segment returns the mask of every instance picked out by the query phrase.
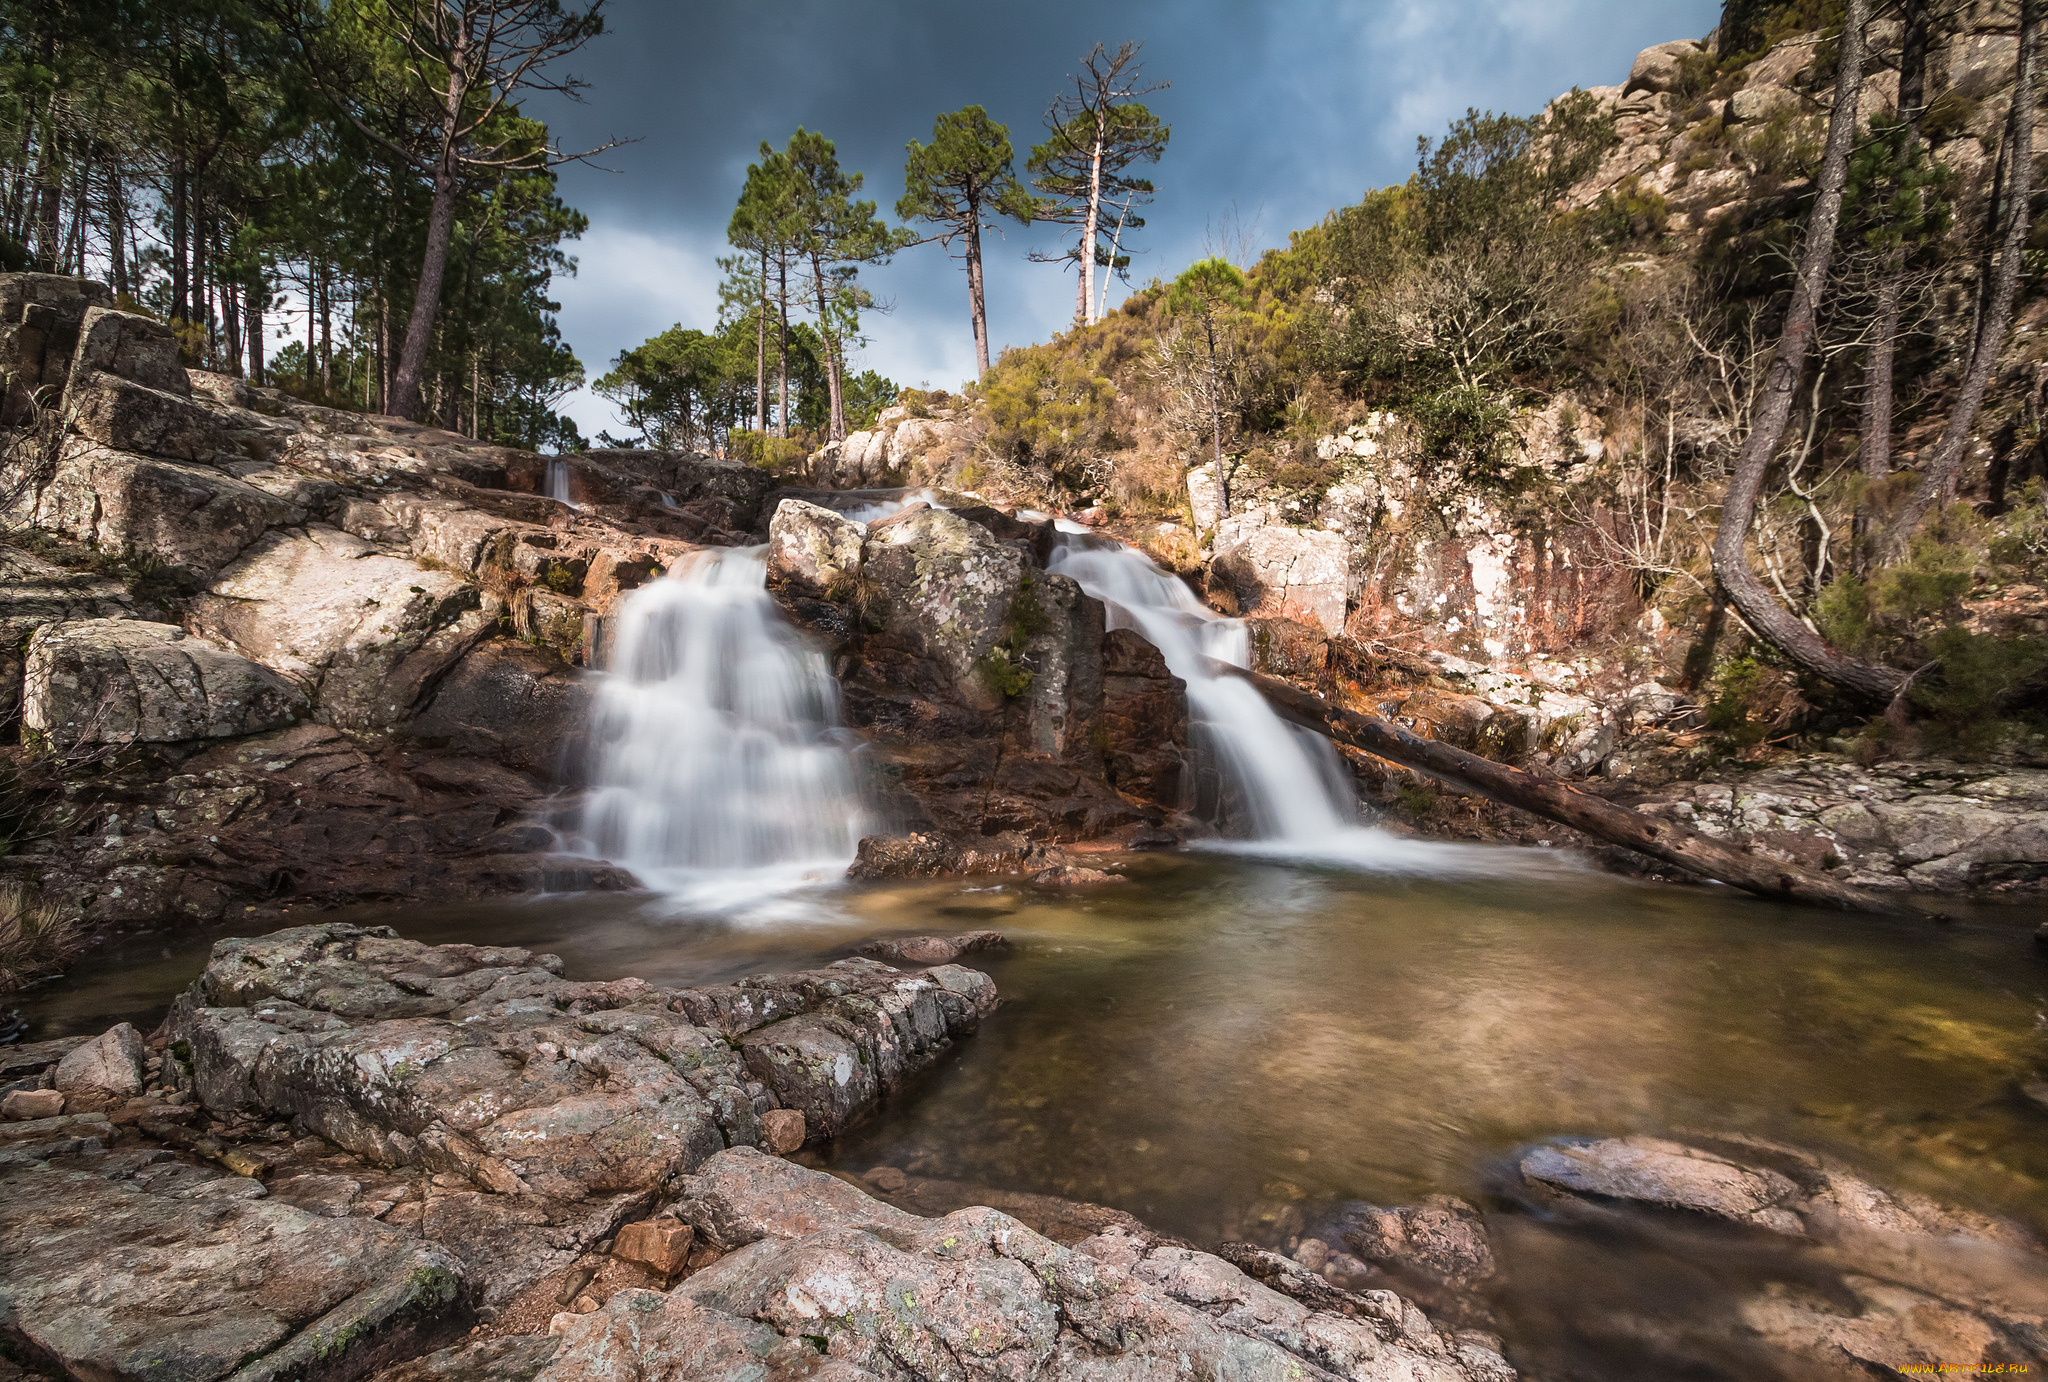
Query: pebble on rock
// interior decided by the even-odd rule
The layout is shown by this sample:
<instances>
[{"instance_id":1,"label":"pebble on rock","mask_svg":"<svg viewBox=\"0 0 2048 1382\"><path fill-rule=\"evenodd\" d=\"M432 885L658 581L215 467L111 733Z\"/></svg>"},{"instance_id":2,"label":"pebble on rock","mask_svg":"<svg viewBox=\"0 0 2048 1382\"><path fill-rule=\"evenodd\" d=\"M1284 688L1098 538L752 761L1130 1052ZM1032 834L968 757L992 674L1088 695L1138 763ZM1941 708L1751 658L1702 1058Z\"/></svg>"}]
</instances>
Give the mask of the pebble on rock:
<instances>
[{"instance_id":1,"label":"pebble on rock","mask_svg":"<svg viewBox=\"0 0 2048 1382\"><path fill-rule=\"evenodd\" d=\"M684 1268L695 1236L693 1228L673 1218L654 1218L630 1224L621 1229L612 1250L615 1257L642 1265L665 1277L673 1276Z\"/></svg>"},{"instance_id":2,"label":"pebble on rock","mask_svg":"<svg viewBox=\"0 0 2048 1382\"><path fill-rule=\"evenodd\" d=\"M760 1118L763 1141L768 1149L778 1155L786 1155L800 1149L804 1144L806 1133L804 1114L800 1110L777 1109L764 1112Z\"/></svg>"}]
</instances>

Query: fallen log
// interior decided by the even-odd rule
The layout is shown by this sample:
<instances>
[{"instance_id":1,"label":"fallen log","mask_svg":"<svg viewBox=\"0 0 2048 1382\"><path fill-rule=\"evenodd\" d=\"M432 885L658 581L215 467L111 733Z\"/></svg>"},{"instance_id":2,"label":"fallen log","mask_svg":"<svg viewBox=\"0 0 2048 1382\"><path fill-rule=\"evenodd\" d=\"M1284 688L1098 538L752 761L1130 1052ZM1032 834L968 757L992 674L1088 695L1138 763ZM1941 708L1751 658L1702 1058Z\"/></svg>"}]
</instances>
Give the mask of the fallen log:
<instances>
[{"instance_id":1,"label":"fallen log","mask_svg":"<svg viewBox=\"0 0 2048 1382\"><path fill-rule=\"evenodd\" d=\"M1216 669L1244 677L1259 689L1282 717L1342 743L1436 778L1453 788L1514 807L1698 875L1767 898L1858 912L1912 914L1915 908L1794 864L1748 853L1669 821L1652 818L1566 784L1519 770L1417 735L1385 719L1340 708L1279 678L1217 663Z\"/></svg>"}]
</instances>

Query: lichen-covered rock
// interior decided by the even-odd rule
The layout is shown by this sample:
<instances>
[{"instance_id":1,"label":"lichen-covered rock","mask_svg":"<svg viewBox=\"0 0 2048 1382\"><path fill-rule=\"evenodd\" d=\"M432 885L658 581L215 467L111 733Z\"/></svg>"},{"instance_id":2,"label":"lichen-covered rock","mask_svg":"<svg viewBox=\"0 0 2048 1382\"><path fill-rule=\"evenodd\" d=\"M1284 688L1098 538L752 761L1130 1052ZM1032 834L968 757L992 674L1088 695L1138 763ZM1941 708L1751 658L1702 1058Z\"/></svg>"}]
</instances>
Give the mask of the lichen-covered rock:
<instances>
[{"instance_id":1,"label":"lichen-covered rock","mask_svg":"<svg viewBox=\"0 0 2048 1382\"><path fill-rule=\"evenodd\" d=\"M1474 1287L1494 1276L1496 1265L1483 1220L1474 1206L1450 1196L1431 1196L1423 1204L1388 1209L1364 1204L1347 1206L1340 1219L1339 1232L1345 1245L1367 1262L1417 1271L1460 1287Z\"/></svg>"},{"instance_id":2,"label":"lichen-covered rock","mask_svg":"<svg viewBox=\"0 0 2048 1382\"><path fill-rule=\"evenodd\" d=\"M1021 587L1026 564L1018 550L999 541L988 529L946 511L922 508L872 526L861 560L886 635L935 668L957 696L972 706L993 707L1003 697L987 659L1009 631L1012 605Z\"/></svg>"},{"instance_id":3,"label":"lichen-covered rock","mask_svg":"<svg viewBox=\"0 0 2048 1382\"><path fill-rule=\"evenodd\" d=\"M299 688L266 667L172 625L129 619L97 619L46 625L35 634L27 649L22 719L27 726L61 745L167 743L247 735L281 727L304 717L310 707Z\"/></svg>"},{"instance_id":4,"label":"lichen-covered rock","mask_svg":"<svg viewBox=\"0 0 2048 1382\"><path fill-rule=\"evenodd\" d=\"M865 527L822 507L789 497L780 501L770 522L767 560L769 581L786 584L803 593L818 595L834 592L859 576L866 533Z\"/></svg>"},{"instance_id":5,"label":"lichen-covered rock","mask_svg":"<svg viewBox=\"0 0 2048 1382\"><path fill-rule=\"evenodd\" d=\"M1218 550L1211 569L1234 591L1241 612L1299 618L1335 635L1343 631L1351 589L1349 541L1337 533L1269 524L1252 530L1235 544Z\"/></svg>"},{"instance_id":6,"label":"lichen-covered rock","mask_svg":"<svg viewBox=\"0 0 2048 1382\"><path fill-rule=\"evenodd\" d=\"M60 274L0 274L0 426L19 426L29 422L40 410L54 407L69 376L85 313L110 305L113 296L105 285Z\"/></svg>"},{"instance_id":7,"label":"lichen-covered rock","mask_svg":"<svg viewBox=\"0 0 2048 1382\"><path fill-rule=\"evenodd\" d=\"M92 374L103 372L152 389L189 399L192 393L190 378L179 359L177 339L171 328L150 318L105 307L90 307L83 314L77 347L70 366L70 387L74 389L84 384Z\"/></svg>"},{"instance_id":8,"label":"lichen-covered rock","mask_svg":"<svg viewBox=\"0 0 2048 1382\"><path fill-rule=\"evenodd\" d=\"M1683 59L1702 52L1700 43L1690 40L1679 40L1654 46L1639 53L1634 60L1623 94L1644 91L1660 93L1668 91L1678 82Z\"/></svg>"},{"instance_id":9,"label":"lichen-covered rock","mask_svg":"<svg viewBox=\"0 0 2048 1382\"><path fill-rule=\"evenodd\" d=\"M121 1154L83 1146L51 1165L21 1159L0 1168L0 1330L29 1355L75 1376L133 1382L170 1377L195 1382L279 1382L307 1376L353 1378L389 1359L433 1348L465 1324L460 1263L439 1247L414 1242L372 1220L322 1217L265 1197L260 1183L183 1166L163 1153Z\"/></svg>"},{"instance_id":10,"label":"lichen-covered rock","mask_svg":"<svg viewBox=\"0 0 2048 1382\"><path fill-rule=\"evenodd\" d=\"M496 623L496 611L484 611L476 587L449 571L424 569L334 528L313 524L302 530L269 532L191 601L192 618L198 627L313 689L315 702L332 723L354 730L393 727L408 718L423 692Z\"/></svg>"},{"instance_id":11,"label":"lichen-covered rock","mask_svg":"<svg viewBox=\"0 0 2048 1382\"><path fill-rule=\"evenodd\" d=\"M135 554L159 562L188 589L203 583L271 527L305 521L304 506L213 467L153 458L74 439L64 444L53 471L39 483L23 486L7 513L13 521L61 533L110 552Z\"/></svg>"},{"instance_id":12,"label":"lichen-covered rock","mask_svg":"<svg viewBox=\"0 0 2048 1382\"><path fill-rule=\"evenodd\" d=\"M204 1106L221 1116L288 1118L375 1165L415 1167L472 1184L473 1211L487 1219L520 1204L560 1218L560 1205L589 1204L589 1238L723 1146L759 1143L761 1112L773 1106L801 1111L812 1135L836 1135L975 1028L996 999L987 977L952 965L910 973L866 959L704 990L660 990L635 979L579 984L559 977L559 960L510 948L424 945L399 939L389 930L334 923L217 944L203 977L176 1004L170 1027L189 1063L185 1077ZM498 1297L561 1264L571 1238L558 1231L517 1262L474 1260ZM503 1249L477 1242L476 1255Z\"/></svg>"},{"instance_id":13,"label":"lichen-covered rock","mask_svg":"<svg viewBox=\"0 0 2048 1382\"><path fill-rule=\"evenodd\" d=\"M72 377L65 392L68 421L77 435L111 449L192 462L210 462L223 447L224 438L218 418L206 405L191 398L188 393L147 386L108 372L98 371Z\"/></svg>"}]
</instances>

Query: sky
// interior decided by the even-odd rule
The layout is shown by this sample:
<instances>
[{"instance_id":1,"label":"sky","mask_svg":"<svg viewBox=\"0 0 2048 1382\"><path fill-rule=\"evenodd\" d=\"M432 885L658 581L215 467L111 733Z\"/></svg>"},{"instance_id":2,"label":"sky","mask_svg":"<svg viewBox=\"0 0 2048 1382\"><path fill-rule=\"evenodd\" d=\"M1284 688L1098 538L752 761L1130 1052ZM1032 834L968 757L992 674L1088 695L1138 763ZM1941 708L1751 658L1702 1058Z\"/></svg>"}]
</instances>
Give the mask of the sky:
<instances>
[{"instance_id":1,"label":"sky","mask_svg":"<svg viewBox=\"0 0 2048 1382\"><path fill-rule=\"evenodd\" d=\"M1641 48L1711 31L1719 0L1011 0L608 0L606 33L562 65L588 83L581 102L529 101L571 150L622 137L637 141L562 170L560 194L589 217L590 230L569 248L580 270L554 283L563 334L594 380L618 353L673 325L714 327L726 223L762 140L781 146L798 126L825 133L893 225L907 140L929 141L935 116L976 103L1009 128L1020 172L1050 103L1096 42L1142 41L1143 79L1171 84L1143 99L1173 130L1166 154L1149 172L1159 191L1132 243L1131 286L1165 277L1250 232L1250 259L1372 188L1404 180L1415 166L1415 141L1473 107L1528 114L1570 87L1620 84ZM851 367L876 369L900 385L955 389L975 374L965 269L936 245L923 245L862 276L889 311L870 314ZM1057 250L1061 228L1011 226L984 242L991 351L1046 340L1071 323L1076 291L1070 269L1026 260L1030 249ZM561 405L587 435L626 432L609 402L585 390ZM1130 291L1113 283L1111 308Z\"/></svg>"}]
</instances>

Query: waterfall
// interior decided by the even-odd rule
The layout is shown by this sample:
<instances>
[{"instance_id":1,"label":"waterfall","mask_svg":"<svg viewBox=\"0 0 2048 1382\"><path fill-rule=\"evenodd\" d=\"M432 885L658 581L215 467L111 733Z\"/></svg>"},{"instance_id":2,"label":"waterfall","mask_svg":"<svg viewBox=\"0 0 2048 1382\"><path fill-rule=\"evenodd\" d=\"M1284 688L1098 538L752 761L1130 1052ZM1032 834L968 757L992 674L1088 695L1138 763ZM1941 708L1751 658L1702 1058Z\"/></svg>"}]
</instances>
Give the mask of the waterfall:
<instances>
[{"instance_id":1,"label":"waterfall","mask_svg":"<svg viewBox=\"0 0 2048 1382\"><path fill-rule=\"evenodd\" d=\"M1248 666L1248 635L1243 621L1224 618L1207 609L1184 583L1139 552L1108 539L1064 531L1062 541L1052 554L1048 569L1069 576L1107 606L1109 628L1132 627L1159 649L1170 670L1187 684L1192 729L1220 772L1227 799L1252 840L1329 840L1356 823L1352 789L1338 757L1325 739L1280 720L1249 681L1211 671L1208 660Z\"/></svg>"},{"instance_id":2,"label":"waterfall","mask_svg":"<svg viewBox=\"0 0 2048 1382\"><path fill-rule=\"evenodd\" d=\"M1357 823L1355 790L1344 764L1326 738L1281 720L1251 682L1211 670L1210 659L1240 667L1249 666L1249 638L1243 621L1221 617L1202 604L1185 583L1135 550L1062 520L1048 569L1068 576L1106 606L1108 628L1132 628L1158 648L1169 669L1186 683L1194 745L1218 771L1227 822L1246 838L1231 847L1372 868L1439 873L1498 868L1502 851L1404 839Z\"/></svg>"},{"instance_id":3,"label":"waterfall","mask_svg":"<svg viewBox=\"0 0 2048 1382\"><path fill-rule=\"evenodd\" d=\"M557 457L548 459L545 487L545 497L562 503L571 508L577 507L572 499L570 486L571 476L569 463L564 459Z\"/></svg>"},{"instance_id":4,"label":"waterfall","mask_svg":"<svg viewBox=\"0 0 2048 1382\"><path fill-rule=\"evenodd\" d=\"M822 654L786 622L765 589L765 548L706 550L631 595L621 611L614 666L599 696L595 717L596 769L580 832L593 852L628 868L649 885L696 903L717 906L840 878L869 827L859 791L850 734L840 727L837 686Z\"/></svg>"}]
</instances>

